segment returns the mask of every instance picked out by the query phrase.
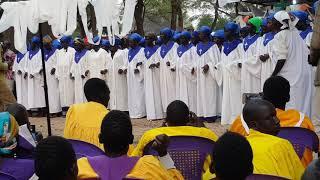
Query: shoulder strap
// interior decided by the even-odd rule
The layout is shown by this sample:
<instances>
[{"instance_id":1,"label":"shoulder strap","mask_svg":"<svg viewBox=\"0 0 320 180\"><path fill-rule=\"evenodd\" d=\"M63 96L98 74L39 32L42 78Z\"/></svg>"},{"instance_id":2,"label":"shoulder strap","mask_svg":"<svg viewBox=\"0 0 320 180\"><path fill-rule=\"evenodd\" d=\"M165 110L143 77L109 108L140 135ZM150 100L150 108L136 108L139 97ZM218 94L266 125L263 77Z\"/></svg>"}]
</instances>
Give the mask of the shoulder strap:
<instances>
[{"instance_id":1,"label":"shoulder strap","mask_svg":"<svg viewBox=\"0 0 320 180\"><path fill-rule=\"evenodd\" d=\"M300 119L296 125L293 127L300 127L304 120L305 116L305 114L301 112L300 113L299 111Z\"/></svg>"}]
</instances>

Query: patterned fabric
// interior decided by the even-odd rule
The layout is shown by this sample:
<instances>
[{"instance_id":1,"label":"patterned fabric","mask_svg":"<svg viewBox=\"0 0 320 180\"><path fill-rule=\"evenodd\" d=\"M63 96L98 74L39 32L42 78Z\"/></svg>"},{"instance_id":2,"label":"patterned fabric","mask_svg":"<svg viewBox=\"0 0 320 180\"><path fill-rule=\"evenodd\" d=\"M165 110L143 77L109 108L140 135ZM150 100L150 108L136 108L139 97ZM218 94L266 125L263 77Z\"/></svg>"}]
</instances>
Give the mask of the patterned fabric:
<instances>
[{"instance_id":1,"label":"patterned fabric","mask_svg":"<svg viewBox=\"0 0 320 180\"><path fill-rule=\"evenodd\" d=\"M15 60L16 54L12 51L9 49L4 53L4 63L5 61L8 65L8 70L6 74L6 78L9 80L13 80L13 74L12 67Z\"/></svg>"},{"instance_id":2,"label":"patterned fabric","mask_svg":"<svg viewBox=\"0 0 320 180\"><path fill-rule=\"evenodd\" d=\"M0 115L0 155L7 154L11 154L14 149L16 148L17 144L16 136L18 135L18 124L14 118L15 117L11 116L8 112L1 112Z\"/></svg>"}]
</instances>

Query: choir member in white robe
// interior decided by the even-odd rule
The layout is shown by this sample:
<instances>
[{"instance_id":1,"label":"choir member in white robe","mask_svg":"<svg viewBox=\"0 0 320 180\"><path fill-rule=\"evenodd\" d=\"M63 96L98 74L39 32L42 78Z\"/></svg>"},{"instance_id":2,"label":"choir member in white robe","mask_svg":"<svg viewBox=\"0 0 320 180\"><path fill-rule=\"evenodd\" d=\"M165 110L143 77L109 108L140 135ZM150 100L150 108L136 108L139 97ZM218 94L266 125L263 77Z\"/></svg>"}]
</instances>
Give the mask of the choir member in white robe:
<instances>
[{"instance_id":1,"label":"choir member in white robe","mask_svg":"<svg viewBox=\"0 0 320 180\"><path fill-rule=\"evenodd\" d=\"M216 72L215 65L219 63L220 56L220 52L218 46L211 41L210 40L211 30L208 26L203 26L199 29L200 37L200 42L197 44L196 49L195 57L196 61L197 91L197 116L211 119L218 115L218 93L219 89L216 80L215 76Z\"/></svg>"},{"instance_id":2,"label":"choir member in white robe","mask_svg":"<svg viewBox=\"0 0 320 180\"><path fill-rule=\"evenodd\" d=\"M288 13L284 11L278 11L274 16L272 28L278 32L274 38L274 44L272 48L273 56L274 60L277 61L274 72L273 71L272 76L278 75L283 77L287 79L290 83L291 88L290 91L290 100L286 108L289 109L289 108L296 109L307 114L309 117L311 113L312 83L312 79L311 74L310 67L308 63L308 58L309 50L307 46L300 36L299 37L299 32L296 28L292 28L297 19L291 21L290 17ZM290 23L284 22L286 21Z\"/></svg>"},{"instance_id":3,"label":"choir member in white robe","mask_svg":"<svg viewBox=\"0 0 320 180\"><path fill-rule=\"evenodd\" d=\"M128 50L126 49L120 49L120 40L116 40L115 45L110 47L110 50L112 59L111 68L109 69L109 73L111 77L110 92L111 92L109 104L111 108L111 109L116 110L124 111L128 111L128 90L127 77L128 55Z\"/></svg>"},{"instance_id":4,"label":"choir member in white robe","mask_svg":"<svg viewBox=\"0 0 320 180\"><path fill-rule=\"evenodd\" d=\"M45 107L45 101L43 83L43 77L42 72L43 74L42 63L42 57L40 47L40 38L36 36L32 38L31 49L29 52L27 57L28 59L26 71L29 75L28 80L28 106L30 109L43 108Z\"/></svg>"},{"instance_id":5,"label":"choir member in white robe","mask_svg":"<svg viewBox=\"0 0 320 180\"><path fill-rule=\"evenodd\" d=\"M50 37L46 36L45 38L44 36L44 56L46 67L46 74L48 90L49 109L49 113L51 114L55 114L61 112L61 107L59 91L59 85L58 80L55 75L56 64L57 60L57 55L56 57L57 50L52 47L51 42L52 41Z\"/></svg>"},{"instance_id":6,"label":"choir member in white robe","mask_svg":"<svg viewBox=\"0 0 320 180\"><path fill-rule=\"evenodd\" d=\"M63 111L66 111L69 106L70 108L70 105L74 104L74 82L71 77L70 69L72 64L72 62L74 59L75 52L74 48L68 46L71 40L71 37L67 36L65 36L61 38L61 44L63 48L57 51L57 61L56 70L55 74L59 81L59 86L60 96L61 106L63 109Z\"/></svg>"},{"instance_id":7,"label":"choir member in white robe","mask_svg":"<svg viewBox=\"0 0 320 180\"><path fill-rule=\"evenodd\" d=\"M106 80L106 75L105 77L106 72L107 62L107 58L108 54L107 51L102 48L100 48L100 45L94 45L93 49L88 52L88 63L89 77L92 78L99 78L105 80Z\"/></svg>"},{"instance_id":8,"label":"choir member in white robe","mask_svg":"<svg viewBox=\"0 0 320 180\"><path fill-rule=\"evenodd\" d=\"M160 67L160 63L159 46L155 45L157 38L154 33L149 33L145 38L146 42L146 46L144 49L145 58L144 62L145 68L144 66L145 71L144 73L145 77L144 77L146 105L147 119L150 120L160 120L164 118L165 117L163 109L161 100L160 83L160 73L159 69Z\"/></svg>"},{"instance_id":9,"label":"choir member in white robe","mask_svg":"<svg viewBox=\"0 0 320 180\"><path fill-rule=\"evenodd\" d=\"M310 47L311 40L312 34L312 30L313 32L311 25L310 26L309 14L304 11L299 10L295 10L290 12L290 15L293 15L300 20L298 22L297 21L296 28L301 32L299 33L302 39L307 43L308 47Z\"/></svg>"},{"instance_id":10,"label":"choir member in white robe","mask_svg":"<svg viewBox=\"0 0 320 180\"><path fill-rule=\"evenodd\" d=\"M176 92L177 100L180 100L187 104L189 108L192 112L196 113L197 107L197 103L196 94L197 89L196 80L197 80L195 70L194 47L192 43L190 43L191 36L190 32L185 31L180 34L179 40L181 44L177 49L177 53L178 57L174 68L175 68L176 72Z\"/></svg>"},{"instance_id":11,"label":"choir member in white robe","mask_svg":"<svg viewBox=\"0 0 320 180\"><path fill-rule=\"evenodd\" d=\"M242 58L241 79L241 92L242 94L247 93L259 93L261 88L260 71L260 70L259 66L256 66L257 64L258 59L257 54L258 50L258 46L261 40L259 37L260 29L262 22L261 18L257 17L255 17L250 19L247 25L249 31L249 35L243 40L243 53Z\"/></svg>"},{"instance_id":12,"label":"choir member in white robe","mask_svg":"<svg viewBox=\"0 0 320 180\"><path fill-rule=\"evenodd\" d=\"M144 52L143 48L138 45L142 38L139 34L135 33L134 33L130 35L129 40L129 44L130 48L128 54L128 67L127 72L128 94L128 105L129 113L131 118L142 118L146 116L146 110L144 84L144 66L143 62L145 58L144 56Z\"/></svg>"},{"instance_id":13,"label":"choir member in white robe","mask_svg":"<svg viewBox=\"0 0 320 180\"><path fill-rule=\"evenodd\" d=\"M87 78L88 72L88 65L87 54L88 50L85 48L83 40L79 39L75 39L74 47L76 51L75 52L74 59L71 66L70 71L74 80L74 94L75 96L74 103L82 103L86 102L86 100L84 92L84 86L85 82L89 79Z\"/></svg>"},{"instance_id":14,"label":"choir member in white robe","mask_svg":"<svg viewBox=\"0 0 320 180\"><path fill-rule=\"evenodd\" d=\"M242 41L238 39L239 35L239 26L234 23L230 22L225 25L225 36L226 40L223 45L221 56L221 62L216 66L217 70L221 72L220 81L217 82L220 86L223 84L222 112L221 117L221 124L224 125L228 124L232 124L233 120L241 113L242 108L241 85L241 70L238 66L238 63L241 62L243 48ZM217 75L217 80L219 79Z\"/></svg>"},{"instance_id":15,"label":"choir member in white robe","mask_svg":"<svg viewBox=\"0 0 320 180\"><path fill-rule=\"evenodd\" d=\"M28 98L27 94L28 90L28 82L26 78L24 78L24 74L27 72L25 70L28 60L26 55L19 52L18 52L16 56L15 61L12 68L13 71L15 76L16 88L17 103L21 104L27 108L28 110Z\"/></svg>"},{"instance_id":16,"label":"choir member in white robe","mask_svg":"<svg viewBox=\"0 0 320 180\"><path fill-rule=\"evenodd\" d=\"M160 48L159 53L161 58L160 63L160 82L161 98L163 110L166 111L167 107L170 103L176 99L176 72L171 71L171 66L174 65L177 58L177 55L176 50L178 46L175 42L171 40L173 34L171 30L172 29L166 28L160 31L161 40L164 42L163 43Z\"/></svg>"}]
</instances>

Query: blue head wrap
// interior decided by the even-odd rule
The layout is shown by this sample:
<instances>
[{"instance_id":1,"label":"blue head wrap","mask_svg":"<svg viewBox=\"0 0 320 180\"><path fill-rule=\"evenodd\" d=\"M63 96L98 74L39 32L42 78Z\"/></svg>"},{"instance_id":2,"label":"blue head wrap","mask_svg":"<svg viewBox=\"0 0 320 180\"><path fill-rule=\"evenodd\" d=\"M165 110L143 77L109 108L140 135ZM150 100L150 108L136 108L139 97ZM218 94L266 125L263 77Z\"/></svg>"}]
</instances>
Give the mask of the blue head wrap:
<instances>
[{"instance_id":1,"label":"blue head wrap","mask_svg":"<svg viewBox=\"0 0 320 180\"><path fill-rule=\"evenodd\" d=\"M267 18L266 16L267 21L271 21L274 17L275 13L271 13Z\"/></svg>"},{"instance_id":2,"label":"blue head wrap","mask_svg":"<svg viewBox=\"0 0 320 180\"><path fill-rule=\"evenodd\" d=\"M169 38L172 38L173 34L172 30L169 28L165 28L161 30L160 29L160 33L165 35Z\"/></svg>"},{"instance_id":3,"label":"blue head wrap","mask_svg":"<svg viewBox=\"0 0 320 180\"><path fill-rule=\"evenodd\" d=\"M104 46L110 46L110 44L109 40L105 39L102 39L100 42L101 45Z\"/></svg>"},{"instance_id":4,"label":"blue head wrap","mask_svg":"<svg viewBox=\"0 0 320 180\"><path fill-rule=\"evenodd\" d=\"M142 39L142 36L136 33L134 33L129 36L129 40L131 40L135 41L139 43Z\"/></svg>"},{"instance_id":5,"label":"blue head wrap","mask_svg":"<svg viewBox=\"0 0 320 180\"><path fill-rule=\"evenodd\" d=\"M114 45L117 46L121 45L121 39L117 38L115 38L115 42Z\"/></svg>"},{"instance_id":6,"label":"blue head wrap","mask_svg":"<svg viewBox=\"0 0 320 180\"><path fill-rule=\"evenodd\" d=\"M173 37L174 41L176 41L180 38L181 34L182 33L176 32L175 33Z\"/></svg>"},{"instance_id":7,"label":"blue head wrap","mask_svg":"<svg viewBox=\"0 0 320 180\"><path fill-rule=\"evenodd\" d=\"M192 38L191 33L188 31L183 31L180 35L180 37L183 36L189 40Z\"/></svg>"},{"instance_id":8,"label":"blue head wrap","mask_svg":"<svg viewBox=\"0 0 320 180\"><path fill-rule=\"evenodd\" d=\"M52 47L56 49L61 49L62 47L60 41L57 39L56 39L52 41Z\"/></svg>"},{"instance_id":9,"label":"blue head wrap","mask_svg":"<svg viewBox=\"0 0 320 180\"><path fill-rule=\"evenodd\" d=\"M212 31L210 30L212 29L207 26L203 26L201 27L200 27L198 31L205 34L209 36L210 35Z\"/></svg>"},{"instance_id":10,"label":"blue head wrap","mask_svg":"<svg viewBox=\"0 0 320 180\"><path fill-rule=\"evenodd\" d=\"M71 42L72 38L71 36L63 36L60 40L60 42L64 42L69 43Z\"/></svg>"},{"instance_id":11,"label":"blue head wrap","mask_svg":"<svg viewBox=\"0 0 320 180\"><path fill-rule=\"evenodd\" d=\"M37 36L33 36L31 40L31 42L36 44L40 44L40 38Z\"/></svg>"},{"instance_id":12,"label":"blue head wrap","mask_svg":"<svg viewBox=\"0 0 320 180\"><path fill-rule=\"evenodd\" d=\"M139 43L141 46L145 45L146 41L145 38L142 38Z\"/></svg>"},{"instance_id":13,"label":"blue head wrap","mask_svg":"<svg viewBox=\"0 0 320 180\"><path fill-rule=\"evenodd\" d=\"M192 37L199 37L199 32L197 31L193 31L192 33Z\"/></svg>"},{"instance_id":14,"label":"blue head wrap","mask_svg":"<svg viewBox=\"0 0 320 180\"><path fill-rule=\"evenodd\" d=\"M213 37L224 39L224 30L223 29L219 29L221 30L218 30L214 33Z\"/></svg>"},{"instance_id":15,"label":"blue head wrap","mask_svg":"<svg viewBox=\"0 0 320 180\"><path fill-rule=\"evenodd\" d=\"M98 36L96 36L92 39L94 43L98 43L100 39L100 37Z\"/></svg>"},{"instance_id":16,"label":"blue head wrap","mask_svg":"<svg viewBox=\"0 0 320 180\"><path fill-rule=\"evenodd\" d=\"M262 26L265 27L267 26L268 22L267 18L264 18L262 21Z\"/></svg>"},{"instance_id":17,"label":"blue head wrap","mask_svg":"<svg viewBox=\"0 0 320 180\"><path fill-rule=\"evenodd\" d=\"M229 30L230 31L234 34L240 33L239 32L239 25L233 22L230 22L226 23L224 28L226 29L224 30Z\"/></svg>"},{"instance_id":18,"label":"blue head wrap","mask_svg":"<svg viewBox=\"0 0 320 180\"><path fill-rule=\"evenodd\" d=\"M306 12L298 10L294 10L296 11L291 11L290 13L297 17L299 20L305 22L309 22L310 21L308 17L308 14Z\"/></svg>"}]
</instances>

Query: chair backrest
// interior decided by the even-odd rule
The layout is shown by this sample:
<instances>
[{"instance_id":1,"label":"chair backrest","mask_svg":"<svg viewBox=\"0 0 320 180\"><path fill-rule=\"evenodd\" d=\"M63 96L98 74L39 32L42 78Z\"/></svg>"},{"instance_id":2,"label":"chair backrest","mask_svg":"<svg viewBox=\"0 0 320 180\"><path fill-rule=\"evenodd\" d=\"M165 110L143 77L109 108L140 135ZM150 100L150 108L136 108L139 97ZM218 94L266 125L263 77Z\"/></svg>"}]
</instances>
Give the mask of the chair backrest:
<instances>
[{"instance_id":1,"label":"chair backrest","mask_svg":"<svg viewBox=\"0 0 320 180\"><path fill-rule=\"evenodd\" d=\"M7 158L2 158L0 161L0 172L4 174L3 176L9 175L10 176L17 180L23 180L28 179L33 176L34 172L34 160L26 159Z\"/></svg>"},{"instance_id":2,"label":"chair backrest","mask_svg":"<svg viewBox=\"0 0 320 180\"><path fill-rule=\"evenodd\" d=\"M280 137L284 139L287 139L293 146L300 159L302 158L305 150L307 148L315 152L316 153L318 153L319 149L319 139L316 133L310 130L305 128L295 127L282 127L278 135L278 137Z\"/></svg>"},{"instance_id":3,"label":"chair backrest","mask_svg":"<svg viewBox=\"0 0 320 180\"><path fill-rule=\"evenodd\" d=\"M0 180L18 180L16 178L10 175L3 172L0 172Z\"/></svg>"},{"instance_id":4,"label":"chair backrest","mask_svg":"<svg viewBox=\"0 0 320 180\"><path fill-rule=\"evenodd\" d=\"M203 167L205 160L207 156L212 154L213 152L215 142L205 138L190 136L171 136L170 139L170 143L168 149L168 151L175 164L176 168L180 171L186 180L201 180ZM144 151L144 155L157 155L157 152L151 148L153 141L145 147Z\"/></svg>"},{"instance_id":5,"label":"chair backrest","mask_svg":"<svg viewBox=\"0 0 320 180\"><path fill-rule=\"evenodd\" d=\"M281 177L269 175L255 174L253 174L249 176L245 179L248 180L288 180L288 179Z\"/></svg>"},{"instance_id":6,"label":"chair backrest","mask_svg":"<svg viewBox=\"0 0 320 180\"><path fill-rule=\"evenodd\" d=\"M77 159L84 157L90 157L104 155L105 153L99 148L94 145L93 145L89 143L77 140L73 140L69 139L68 140L72 145L77 157Z\"/></svg>"}]
</instances>

